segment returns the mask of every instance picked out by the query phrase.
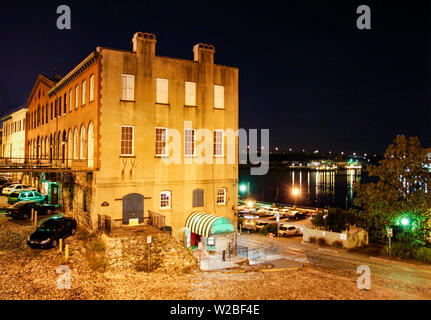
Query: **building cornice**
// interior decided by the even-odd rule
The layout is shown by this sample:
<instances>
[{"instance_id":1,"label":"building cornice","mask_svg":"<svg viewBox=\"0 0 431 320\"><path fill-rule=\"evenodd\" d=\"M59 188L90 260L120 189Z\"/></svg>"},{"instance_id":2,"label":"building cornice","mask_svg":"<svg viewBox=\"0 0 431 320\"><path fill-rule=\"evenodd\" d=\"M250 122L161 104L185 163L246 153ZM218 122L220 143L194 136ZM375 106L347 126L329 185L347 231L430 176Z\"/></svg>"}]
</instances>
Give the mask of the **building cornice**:
<instances>
[{"instance_id":1,"label":"building cornice","mask_svg":"<svg viewBox=\"0 0 431 320\"><path fill-rule=\"evenodd\" d=\"M92 52L91 54L80 63L65 76L60 80L56 83L54 87L47 92L48 96L50 97L68 84L80 74L89 67L97 60L98 54L97 52Z\"/></svg>"}]
</instances>

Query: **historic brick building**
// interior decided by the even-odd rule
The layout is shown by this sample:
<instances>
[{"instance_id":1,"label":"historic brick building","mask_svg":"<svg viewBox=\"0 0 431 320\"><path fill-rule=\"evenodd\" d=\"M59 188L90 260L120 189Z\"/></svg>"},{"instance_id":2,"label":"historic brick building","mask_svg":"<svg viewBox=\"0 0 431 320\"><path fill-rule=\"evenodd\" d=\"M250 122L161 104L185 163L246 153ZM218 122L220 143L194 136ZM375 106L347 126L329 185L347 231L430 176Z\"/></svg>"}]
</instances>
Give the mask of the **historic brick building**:
<instances>
[{"instance_id":1,"label":"historic brick building","mask_svg":"<svg viewBox=\"0 0 431 320\"><path fill-rule=\"evenodd\" d=\"M61 175L69 178L54 177L63 183L62 193L66 209L70 208L74 215L94 227L102 216L109 216L113 226L124 226L145 223L149 217L163 225L171 227L174 235L180 238L186 236L186 242L193 245L204 237L211 247L216 233L221 235L213 248L225 242L221 236L233 234L236 217L238 168L238 146L236 137L230 145L224 130L238 130L238 69L214 64L214 46L199 44L193 48L194 60L156 56L156 38L154 34L136 33L133 38L133 50L129 51L99 47L64 77L55 81L40 75L28 100L27 151L29 157L40 163L63 169ZM217 160L212 163L198 163L194 160L199 157L199 129L206 129L211 135L211 158ZM181 161L166 164L176 151L168 148L171 131L179 132ZM227 162L229 150L234 150L233 161Z\"/></svg>"}]
</instances>

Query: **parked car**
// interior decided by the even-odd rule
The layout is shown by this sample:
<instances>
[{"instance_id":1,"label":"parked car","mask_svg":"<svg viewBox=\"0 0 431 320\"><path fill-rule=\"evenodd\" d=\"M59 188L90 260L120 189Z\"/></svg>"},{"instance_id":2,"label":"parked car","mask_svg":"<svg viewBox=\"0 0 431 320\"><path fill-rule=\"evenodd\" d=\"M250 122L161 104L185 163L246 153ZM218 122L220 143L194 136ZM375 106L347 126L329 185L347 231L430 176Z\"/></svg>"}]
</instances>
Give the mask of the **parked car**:
<instances>
[{"instance_id":1,"label":"parked car","mask_svg":"<svg viewBox=\"0 0 431 320\"><path fill-rule=\"evenodd\" d=\"M9 187L13 185L13 183L9 181L7 181L1 184L0 185L0 191L2 194L3 189Z\"/></svg>"},{"instance_id":2,"label":"parked car","mask_svg":"<svg viewBox=\"0 0 431 320\"><path fill-rule=\"evenodd\" d=\"M311 214L310 219L310 221L313 221L315 219L316 215L316 213L312 213L314 214Z\"/></svg>"},{"instance_id":3,"label":"parked car","mask_svg":"<svg viewBox=\"0 0 431 320\"><path fill-rule=\"evenodd\" d=\"M306 217L306 214L304 213L298 212L300 211L294 210L296 211L291 211L291 212L288 217L290 217L288 218L292 220L295 219L302 219Z\"/></svg>"},{"instance_id":4,"label":"parked car","mask_svg":"<svg viewBox=\"0 0 431 320\"><path fill-rule=\"evenodd\" d=\"M8 202L9 204L13 204L20 201L29 201L42 202L45 200L45 196L36 191L20 191L22 192L17 191L10 194L8 198Z\"/></svg>"},{"instance_id":5,"label":"parked car","mask_svg":"<svg viewBox=\"0 0 431 320\"><path fill-rule=\"evenodd\" d=\"M302 233L300 229L300 228L293 226L289 226L281 225L279 228L279 236L288 236L299 235Z\"/></svg>"},{"instance_id":6,"label":"parked car","mask_svg":"<svg viewBox=\"0 0 431 320\"><path fill-rule=\"evenodd\" d=\"M48 220L41 224L34 233L32 233L26 243L32 248L39 248L46 249L53 248L57 246L60 239L64 239L75 234L77 227L77 223L74 218L64 217L56 217Z\"/></svg>"},{"instance_id":7,"label":"parked car","mask_svg":"<svg viewBox=\"0 0 431 320\"><path fill-rule=\"evenodd\" d=\"M14 184L12 185L2 189L2 194L7 195L17 191L36 190L35 188L27 185L19 184Z\"/></svg>"},{"instance_id":8,"label":"parked car","mask_svg":"<svg viewBox=\"0 0 431 320\"><path fill-rule=\"evenodd\" d=\"M15 219L29 219L31 216L31 209L33 208L38 214L38 216L48 215L50 209L52 213L56 209L55 206L44 204L38 202L32 201L25 201L21 202L17 202L9 208L5 209L6 212L6 216Z\"/></svg>"}]
</instances>

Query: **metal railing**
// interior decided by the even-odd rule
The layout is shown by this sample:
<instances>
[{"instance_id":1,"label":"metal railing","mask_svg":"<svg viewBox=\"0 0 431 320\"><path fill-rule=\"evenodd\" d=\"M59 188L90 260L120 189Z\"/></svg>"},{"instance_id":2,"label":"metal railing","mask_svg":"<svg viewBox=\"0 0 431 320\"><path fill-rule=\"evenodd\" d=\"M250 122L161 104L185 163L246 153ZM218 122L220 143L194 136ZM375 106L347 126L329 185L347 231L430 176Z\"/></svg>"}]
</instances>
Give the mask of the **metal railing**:
<instances>
[{"instance_id":1,"label":"metal railing","mask_svg":"<svg viewBox=\"0 0 431 320\"><path fill-rule=\"evenodd\" d=\"M157 228L162 229L166 226L165 223L165 216L153 211L148 210L149 214L148 220L148 224L152 226Z\"/></svg>"}]
</instances>

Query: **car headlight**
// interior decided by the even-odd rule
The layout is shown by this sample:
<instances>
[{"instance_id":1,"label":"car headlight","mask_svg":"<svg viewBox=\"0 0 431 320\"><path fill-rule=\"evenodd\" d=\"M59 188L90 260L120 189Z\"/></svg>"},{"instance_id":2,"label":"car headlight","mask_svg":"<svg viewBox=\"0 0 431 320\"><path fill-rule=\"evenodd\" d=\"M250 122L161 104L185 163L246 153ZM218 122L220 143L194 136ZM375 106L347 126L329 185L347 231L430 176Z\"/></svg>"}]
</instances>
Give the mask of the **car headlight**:
<instances>
[{"instance_id":1,"label":"car headlight","mask_svg":"<svg viewBox=\"0 0 431 320\"><path fill-rule=\"evenodd\" d=\"M49 238L43 241L41 241L41 244L45 244L49 243L51 239Z\"/></svg>"}]
</instances>

